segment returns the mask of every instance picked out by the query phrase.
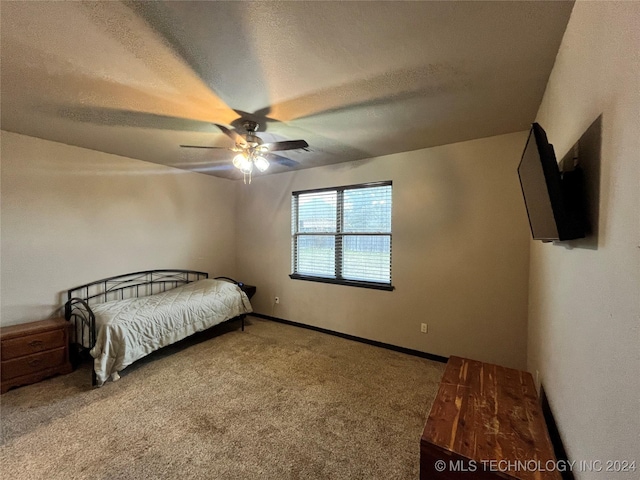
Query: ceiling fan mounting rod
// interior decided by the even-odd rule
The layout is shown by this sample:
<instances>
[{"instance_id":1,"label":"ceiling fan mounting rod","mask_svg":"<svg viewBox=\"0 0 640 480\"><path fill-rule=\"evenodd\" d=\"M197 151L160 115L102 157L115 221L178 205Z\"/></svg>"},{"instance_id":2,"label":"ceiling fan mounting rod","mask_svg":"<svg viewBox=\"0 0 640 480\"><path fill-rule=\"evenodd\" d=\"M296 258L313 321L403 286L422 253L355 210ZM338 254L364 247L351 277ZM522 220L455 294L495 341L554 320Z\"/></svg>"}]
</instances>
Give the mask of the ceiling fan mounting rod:
<instances>
[{"instance_id":1,"label":"ceiling fan mounting rod","mask_svg":"<svg viewBox=\"0 0 640 480\"><path fill-rule=\"evenodd\" d=\"M246 120L243 122L243 126L246 131L250 133L254 133L258 131L259 125L256 121Z\"/></svg>"},{"instance_id":2,"label":"ceiling fan mounting rod","mask_svg":"<svg viewBox=\"0 0 640 480\"><path fill-rule=\"evenodd\" d=\"M243 128L248 132L243 136L245 141L245 148L252 148L259 147L264 142L256 134L257 130L259 127L259 123L249 120L245 120L243 123Z\"/></svg>"}]
</instances>

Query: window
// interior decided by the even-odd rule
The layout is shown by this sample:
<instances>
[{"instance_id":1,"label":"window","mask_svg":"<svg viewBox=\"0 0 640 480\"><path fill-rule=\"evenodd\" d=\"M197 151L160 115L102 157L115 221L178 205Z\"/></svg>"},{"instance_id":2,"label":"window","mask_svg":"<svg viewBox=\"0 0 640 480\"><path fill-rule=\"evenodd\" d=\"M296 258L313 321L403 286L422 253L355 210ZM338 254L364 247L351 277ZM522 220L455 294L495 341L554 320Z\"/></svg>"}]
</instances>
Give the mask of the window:
<instances>
[{"instance_id":1,"label":"window","mask_svg":"<svg viewBox=\"0 0 640 480\"><path fill-rule=\"evenodd\" d=\"M292 192L292 272L290 278L365 287L392 290L391 281L391 245L392 183L388 181L374 183L306 191Z\"/></svg>"}]
</instances>

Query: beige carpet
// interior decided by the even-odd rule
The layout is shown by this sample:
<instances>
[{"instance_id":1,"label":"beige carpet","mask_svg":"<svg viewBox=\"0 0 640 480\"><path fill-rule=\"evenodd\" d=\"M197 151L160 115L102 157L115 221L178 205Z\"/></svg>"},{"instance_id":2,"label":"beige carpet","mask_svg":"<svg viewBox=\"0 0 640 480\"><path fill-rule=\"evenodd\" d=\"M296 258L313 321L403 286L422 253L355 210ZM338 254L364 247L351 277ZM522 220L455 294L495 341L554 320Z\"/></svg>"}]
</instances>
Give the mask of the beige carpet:
<instances>
[{"instance_id":1,"label":"beige carpet","mask_svg":"<svg viewBox=\"0 0 640 480\"><path fill-rule=\"evenodd\" d=\"M91 390L88 368L8 392L1 396L2 444L0 454L2 479L190 479L417 479L419 470L419 438L444 368L443 364L295 327L250 317L245 332L240 331L238 323L217 327L152 355L124 370L120 381Z\"/></svg>"}]
</instances>

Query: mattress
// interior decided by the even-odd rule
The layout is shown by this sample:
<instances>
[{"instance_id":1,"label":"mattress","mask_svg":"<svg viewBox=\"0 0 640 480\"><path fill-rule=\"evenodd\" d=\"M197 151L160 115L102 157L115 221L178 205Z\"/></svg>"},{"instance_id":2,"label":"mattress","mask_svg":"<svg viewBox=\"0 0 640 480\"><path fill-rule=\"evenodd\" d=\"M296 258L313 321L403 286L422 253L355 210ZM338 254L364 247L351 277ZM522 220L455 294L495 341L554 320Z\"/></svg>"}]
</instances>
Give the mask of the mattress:
<instances>
[{"instance_id":1,"label":"mattress","mask_svg":"<svg viewBox=\"0 0 640 480\"><path fill-rule=\"evenodd\" d=\"M98 384L101 385L110 377L116 381L119 372L135 361L162 347L169 345L195 333L240 315L252 312L252 307L246 294L235 284L220 280L204 279L160 293L149 296L108 302L92 306L96 319L97 336L95 345L91 350Z\"/></svg>"}]
</instances>

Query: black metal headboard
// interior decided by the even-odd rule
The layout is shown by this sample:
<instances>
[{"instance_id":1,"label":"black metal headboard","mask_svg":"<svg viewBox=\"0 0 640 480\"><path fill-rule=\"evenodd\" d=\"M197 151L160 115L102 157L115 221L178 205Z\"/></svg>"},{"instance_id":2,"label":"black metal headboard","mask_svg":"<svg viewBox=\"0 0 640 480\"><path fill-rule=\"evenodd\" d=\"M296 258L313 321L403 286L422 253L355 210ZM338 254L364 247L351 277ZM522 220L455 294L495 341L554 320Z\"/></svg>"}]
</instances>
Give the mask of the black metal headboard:
<instances>
[{"instance_id":1,"label":"black metal headboard","mask_svg":"<svg viewBox=\"0 0 640 480\"><path fill-rule=\"evenodd\" d=\"M151 295L195 281L208 278L208 273L188 270L149 270L106 278L73 288L67 291L67 299L80 298L90 305L115 300Z\"/></svg>"}]
</instances>

